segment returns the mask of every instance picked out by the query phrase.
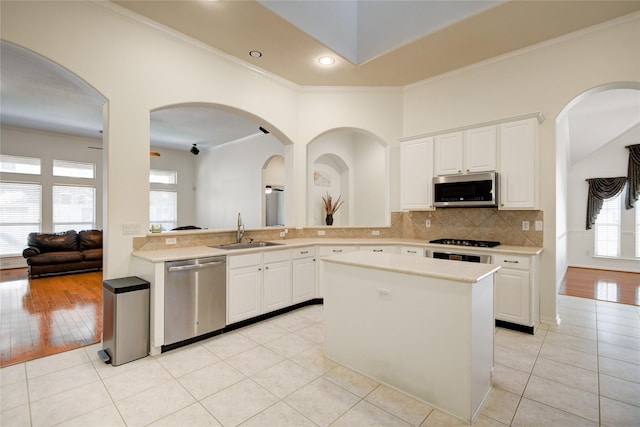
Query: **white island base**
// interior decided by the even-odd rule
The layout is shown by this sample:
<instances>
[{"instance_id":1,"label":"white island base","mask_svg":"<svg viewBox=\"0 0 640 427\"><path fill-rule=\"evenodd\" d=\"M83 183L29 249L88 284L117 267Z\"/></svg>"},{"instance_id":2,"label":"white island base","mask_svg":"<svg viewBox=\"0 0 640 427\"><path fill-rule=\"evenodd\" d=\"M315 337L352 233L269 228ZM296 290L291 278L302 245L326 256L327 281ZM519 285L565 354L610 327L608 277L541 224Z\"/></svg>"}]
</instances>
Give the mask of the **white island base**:
<instances>
[{"instance_id":1,"label":"white island base","mask_svg":"<svg viewBox=\"0 0 640 427\"><path fill-rule=\"evenodd\" d=\"M323 259L321 275L324 287L325 338L324 342L325 354L330 359L410 395L470 424L478 413L492 386L494 339L493 293L494 273L500 267L484 264L477 264L376 253L357 252Z\"/></svg>"}]
</instances>

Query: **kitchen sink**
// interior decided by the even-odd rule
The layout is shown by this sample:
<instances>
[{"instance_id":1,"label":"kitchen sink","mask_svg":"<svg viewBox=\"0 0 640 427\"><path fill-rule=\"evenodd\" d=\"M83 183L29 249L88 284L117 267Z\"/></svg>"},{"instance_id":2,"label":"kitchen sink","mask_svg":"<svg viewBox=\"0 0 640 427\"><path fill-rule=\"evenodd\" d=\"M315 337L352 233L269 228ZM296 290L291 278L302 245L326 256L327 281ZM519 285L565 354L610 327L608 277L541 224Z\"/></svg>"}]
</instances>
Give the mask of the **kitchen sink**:
<instances>
[{"instance_id":1,"label":"kitchen sink","mask_svg":"<svg viewBox=\"0 0 640 427\"><path fill-rule=\"evenodd\" d=\"M265 247L282 245L282 243L278 243L265 241L260 241L256 242L238 243L233 243L221 245L210 246L218 249L229 250L244 249Z\"/></svg>"}]
</instances>

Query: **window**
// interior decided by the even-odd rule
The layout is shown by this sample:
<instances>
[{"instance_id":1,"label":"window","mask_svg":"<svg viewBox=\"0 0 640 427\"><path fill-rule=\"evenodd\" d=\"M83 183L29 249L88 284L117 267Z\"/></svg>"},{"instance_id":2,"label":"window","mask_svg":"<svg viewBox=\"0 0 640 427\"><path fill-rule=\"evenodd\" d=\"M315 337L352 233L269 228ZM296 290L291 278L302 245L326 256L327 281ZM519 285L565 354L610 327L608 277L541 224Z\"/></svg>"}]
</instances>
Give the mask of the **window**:
<instances>
[{"instance_id":1,"label":"window","mask_svg":"<svg viewBox=\"0 0 640 427\"><path fill-rule=\"evenodd\" d=\"M150 169L150 183L167 184L177 184L177 171L162 170L158 170Z\"/></svg>"},{"instance_id":2,"label":"window","mask_svg":"<svg viewBox=\"0 0 640 427\"><path fill-rule=\"evenodd\" d=\"M602 209L599 214L595 224L595 255L605 257L616 257L620 256L620 228L621 202L623 191L618 196L604 201Z\"/></svg>"},{"instance_id":3,"label":"window","mask_svg":"<svg viewBox=\"0 0 640 427\"><path fill-rule=\"evenodd\" d=\"M27 242L27 237L30 232L37 232L41 230L41 209L42 189L40 184L18 183L0 182L0 256L20 255Z\"/></svg>"},{"instance_id":4,"label":"window","mask_svg":"<svg viewBox=\"0 0 640 427\"><path fill-rule=\"evenodd\" d=\"M74 178L86 178L91 179L95 178L95 165L91 163L76 162L63 160L53 160L53 176L69 177Z\"/></svg>"},{"instance_id":5,"label":"window","mask_svg":"<svg viewBox=\"0 0 640 427\"><path fill-rule=\"evenodd\" d=\"M60 232L73 229L78 231L82 230L95 228L95 188L91 187L83 186L54 185L52 189L53 207L53 232Z\"/></svg>"},{"instance_id":6,"label":"window","mask_svg":"<svg viewBox=\"0 0 640 427\"><path fill-rule=\"evenodd\" d=\"M162 224L162 230L165 231L173 229L177 226L177 193L174 191L152 190L150 192L150 224Z\"/></svg>"},{"instance_id":7,"label":"window","mask_svg":"<svg viewBox=\"0 0 640 427\"><path fill-rule=\"evenodd\" d=\"M9 173L40 175L41 171L41 161L39 158L23 157L7 155L0 155L0 172Z\"/></svg>"}]
</instances>

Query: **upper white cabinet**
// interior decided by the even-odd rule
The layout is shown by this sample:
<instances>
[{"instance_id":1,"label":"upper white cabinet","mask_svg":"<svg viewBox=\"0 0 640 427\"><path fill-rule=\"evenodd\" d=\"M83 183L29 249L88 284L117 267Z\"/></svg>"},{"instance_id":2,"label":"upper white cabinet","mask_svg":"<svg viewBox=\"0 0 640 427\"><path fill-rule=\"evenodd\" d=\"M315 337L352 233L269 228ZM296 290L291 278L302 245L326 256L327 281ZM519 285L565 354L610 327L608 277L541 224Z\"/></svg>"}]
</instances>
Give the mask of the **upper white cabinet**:
<instances>
[{"instance_id":1,"label":"upper white cabinet","mask_svg":"<svg viewBox=\"0 0 640 427\"><path fill-rule=\"evenodd\" d=\"M433 189L432 180L434 175L433 170L434 163L433 158L433 138L429 137L408 141L401 142L401 204L403 210L434 210L433 201Z\"/></svg>"},{"instance_id":2,"label":"upper white cabinet","mask_svg":"<svg viewBox=\"0 0 640 427\"><path fill-rule=\"evenodd\" d=\"M463 143L464 137L464 132L454 132L435 136L434 149L434 162L435 176L460 174L463 172L463 151L464 147Z\"/></svg>"},{"instance_id":3,"label":"upper white cabinet","mask_svg":"<svg viewBox=\"0 0 640 427\"><path fill-rule=\"evenodd\" d=\"M466 173L471 173L492 171L496 171L497 147L497 138L496 125L472 129L465 131L464 140L464 147L465 169Z\"/></svg>"},{"instance_id":4,"label":"upper white cabinet","mask_svg":"<svg viewBox=\"0 0 640 427\"><path fill-rule=\"evenodd\" d=\"M435 136L434 159L435 175L439 176L492 171L496 171L496 150L497 142L496 126L494 125L445 134Z\"/></svg>"},{"instance_id":5,"label":"upper white cabinet","mask_svg":"<svg viewBox=\"0 0 640 427\"><path fill-rule=\"evenodd\" d=\"M500 135L498 165L500 176L499 209L539 209L539 126L536 118L521 120L500 124L499 129Z\"/></svg>"}]
</instances>

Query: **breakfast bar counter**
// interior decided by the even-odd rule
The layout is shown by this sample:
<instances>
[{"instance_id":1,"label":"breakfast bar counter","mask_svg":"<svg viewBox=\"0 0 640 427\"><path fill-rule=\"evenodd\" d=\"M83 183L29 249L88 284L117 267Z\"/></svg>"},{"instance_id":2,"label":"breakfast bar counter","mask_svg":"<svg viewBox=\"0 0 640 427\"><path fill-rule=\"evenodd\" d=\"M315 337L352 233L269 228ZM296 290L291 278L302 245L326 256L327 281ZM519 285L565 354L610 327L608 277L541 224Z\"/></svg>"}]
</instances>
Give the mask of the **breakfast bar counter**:
<instances>
[{"instance_id":1,"label":"breakfast bar counter","mask_svg":"<svg viewBox=\"0 0 640 427\"><path fill-rule=\"evenodd\" d=\"M368 252L354 252L322 258L320 277L324 287L325 338L324 343L326 356L341 364L419 399L468 423L474 420L492 385L494 329L493 304L494 273L501 267L489 264L462 263L453 261Z\"/></svg>"}]
</instances>

